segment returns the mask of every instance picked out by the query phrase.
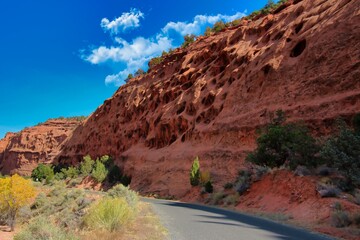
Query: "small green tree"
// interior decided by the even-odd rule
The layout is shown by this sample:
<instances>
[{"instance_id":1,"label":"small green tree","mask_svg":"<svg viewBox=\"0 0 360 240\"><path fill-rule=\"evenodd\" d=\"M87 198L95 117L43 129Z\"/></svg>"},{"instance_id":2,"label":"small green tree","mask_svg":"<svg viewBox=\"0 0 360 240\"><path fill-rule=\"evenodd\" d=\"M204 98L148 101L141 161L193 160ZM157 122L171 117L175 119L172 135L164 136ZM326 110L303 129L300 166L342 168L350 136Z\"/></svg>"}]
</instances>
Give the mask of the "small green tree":
<instances>
[{"instance_id":1,"label":"small green tree","mask_svg":"<svg viewBox=\"0 0 360 240\"><path fill-rule=\"evenodd\" d=\"M80 171L81 175L86 176L90 175L93 169L93 168L95 161L91 159L91 156L89 155L85 155L87 156L83 157L83 161L80 165Z\"/></svg>"},{"instance_id":2,"label":"small green tree","mask_svg":"<svg viewBox=\"0 0 360 240\"><path fill-rule=\"evenodd\" d=\"M143 69L140 68L135 72L135 76L140 76L145 74L145 71Z\"/></svg>"},{"instance_id":3,"label":"small green tree","mask_svg":"<svg viewBox=\"0 0 360 240\"><path fill-rule=\"evenodd\" d=\"M54 174L53 167L50 165L40 164L32 171L31 178L35 181L40 181L45 180L47 184L48 183L51 182L54 178Z\"/></svg>"},{"instance_id":4,"label":"small green tree","mask_svg":"<svg viewBox=\"0 0 360 240\"><path fill-rule=\"evenodd\" d=\"M64 168L61 170L61 174L62 173L64 178L67 179L65 178L70 178L72 179L78 177L79 173L78 169L74 167L67 167L69 168Z\"/></svg>"},{"instance_id":5,"label":"small green tree","mask_svg":"<svg viewBox=\"0 0 360 240\"><path fill-rule=\"evenodd\" d=\"M212 34L212 30L211 27L206 27L206 29L204 33L204 36L210 36Z\"/></svg>"},{"instance_id":6,"label":"small green tree","mask_svg":"<svg viewBox=\"0 0 360 240\"><path fill-rule=\"evenodd\" d=\"M224 22L223 21L219 21L215 23L212 29L214 32L219 32L225 28L226 27Z\"/></svg>"},{"instance_id":7,"label":"small green tree","mask_svg":"<svg viewBox=\"0 0 360 240\"><path fill-rule=\"evenodd\" d=\"M199 185L200 181L200 168L199 157L196 157L191 167L190 174L190 183L192 186L196 186Z\"/></svg>"},{"instance_id":8,"label":"small green tree","mask_svg":"<svg viewBox=\"0 0 360 240\"><path fill-rule=\"evenodd\" d=\"M108 171L105 166L101 161L97 160L95 163L94 169L92 171L91 175L98 183L102 183L106 178L108 173Z\"/></svg>"},{"instance_id":9,"label":"small green tree","mask_svg":"<svg viewBox=\"0 0 360 240\"><path fill-rule=\"evenodd\" d=\"M360 135L344 126L340 126L340 132L337 134L329 138L323 146L320 152L321 157L323 158L325 162L332 166L336 168L348 179L350 184L354 186L360 186Z\"/></svg>"},{"instance_id":10,"label":"small green tree","mask_svg":"<svg viewBox=\"0 0 360 240\"><path fill-rule=\"evenodd\" d=\"M264 131L257 140L257 149L247 156L247 160L256 164L271 167L279 167L283 165L288 165L291 169L295 169L299 165L314 167L319 164L319 160L314 156L319 152L319 148L316 144L315 140L308 132L307 128L298 124L284 124L285 118L282 111L277 111L277 116L273 119L272 123L267 126Z\"/></svg>"},{"instance_id":11,"label":"small green tree","mask_svg":"<svg viewBox=\"0 0 360 240\"><path fill-rule=\"evenodd\" d=\"M188 46L195 41L196 37L194 34L188 35L190 34L188 34L184 36L184 41L182 45L183 49L184 48Z\"/></svg>"}]
</instances>

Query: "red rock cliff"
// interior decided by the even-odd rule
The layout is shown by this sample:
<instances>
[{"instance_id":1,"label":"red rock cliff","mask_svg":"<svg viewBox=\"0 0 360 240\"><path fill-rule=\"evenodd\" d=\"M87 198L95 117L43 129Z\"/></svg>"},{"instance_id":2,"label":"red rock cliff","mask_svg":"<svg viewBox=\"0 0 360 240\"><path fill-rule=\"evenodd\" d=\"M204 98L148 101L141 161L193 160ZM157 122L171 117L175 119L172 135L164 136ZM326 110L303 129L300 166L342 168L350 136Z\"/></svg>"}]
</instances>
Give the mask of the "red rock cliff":
<instances>
[{"instance_id":1,"label":"red rock cliff","mask_svg":"<svg viewBox=\"0 0 360 240\"><path fill-rule=\"evenodd\" d=\"M333 120L341 116L349 119L360 109L360 0L293 0L277 9L273 14L253 21L244 20L240 26L223 31L209 37L202 37L185 49L180 49L165 58L161 64L154 67L145 76L134 79L122 87L109 99L93 113L91 117L75 130L63 146L57 160L75 164L80 161L83 155L90 154L94 157L106 154L113 155L126 174L132 176L132 187L143 192L156 192L166 195L184 196L190 188L189 179L189 169L195 156L200 155L200 162L202 170L210 170L216 184L232 181L238 170L242 166L246 152L254 148L255 130L268 122L273 112L278 109L285 110L289 121L304 120L316 133L328 133Z\"/></svg>"},{"instance_id":2,"label":"red rock cliff","mask_svg":"<svg viewBox=\"0 0 360 240\"><path fill-rule=\"evenodd\" d=\"M0 172L3 174L11 174L16 173L24 175L30 175L32 170L40 163L47 163L52 162L54 158L59 152L60 147L68 136L80 122L75 120L59 119L54 119L34 127L27 128L18 133L8 133L4 139L0 140Z\"/></svg>"}]
</instances>

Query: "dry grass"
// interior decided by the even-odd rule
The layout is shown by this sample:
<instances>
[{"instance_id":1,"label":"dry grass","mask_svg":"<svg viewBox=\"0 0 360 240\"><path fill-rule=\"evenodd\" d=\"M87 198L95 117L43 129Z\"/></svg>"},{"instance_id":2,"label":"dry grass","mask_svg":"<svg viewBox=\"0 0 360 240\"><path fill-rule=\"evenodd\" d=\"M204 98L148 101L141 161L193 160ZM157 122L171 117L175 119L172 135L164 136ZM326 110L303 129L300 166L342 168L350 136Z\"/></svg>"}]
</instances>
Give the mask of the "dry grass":
<instances>
[{"instance_id":1,"label":"dry grass","mask_svg":"<svg viewBox=\"0 0 360 240\"><path fill-rule=\"evenodd\" d=\"M129 239L136 240L163 240L167 239L168 233L152 210L150 204L141 202L139 204L139 212L136 220L119 231L115 232L94 231L90 232L83 232L81 236L81 240L100 240L98 239L107 240L114 240L112 239L125 240Z\"/></svg>"}]
</instances>

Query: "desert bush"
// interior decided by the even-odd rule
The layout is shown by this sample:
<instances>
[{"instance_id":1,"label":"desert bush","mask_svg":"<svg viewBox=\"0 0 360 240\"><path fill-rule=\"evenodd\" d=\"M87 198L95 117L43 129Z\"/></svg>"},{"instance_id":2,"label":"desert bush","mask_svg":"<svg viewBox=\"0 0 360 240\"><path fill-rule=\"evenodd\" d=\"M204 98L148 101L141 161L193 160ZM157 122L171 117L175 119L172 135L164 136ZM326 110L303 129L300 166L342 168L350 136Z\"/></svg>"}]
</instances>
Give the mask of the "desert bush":
<instances>
[{"instance_id":1,"label":"desert bush","mask_svg":"<svg viewBox=\"0 0 360 240\"><path fill-rule=\"evenodd\" d=\"M356 192L354 195L354 203L358 205L360 205L360 192Z\"/></svg>"},{"instance_id":2,"label":"desert bush","mask_svg":"<svg viewBox=\"0 0 360 240\"><path fill-rule=\"evenodd\" d=\"M145 71L143 69L140 68L135 72L135 76L140 76L145 74Z\"/></svg>"},{"instance_id":3,"label":"desert bush","mask_svg":"<svg viewBox=\"0 0 360 240\"><path fill-rule=\"evenodd\" d=\"M29 204L31 199L36 195L35 188L31 185L31 180L27 180L15 174L13 176L0 179L0 215L6 216L6 220L11 228L12 232L14 229L19 210L23 207Z\"/></svg>"},{"instance_id":4,"label":"desert bush","mask_svg":"<svg viewBox=\"0 0 360 240\"><path fill-rule=\"evenodd\" d=\"M360 213L355 213L352 217L352 222L359 227L360 227Z\"/></svg>"},{"instance_id":5,"label":"desert bush","mask_svg":"<svg viewBox=\"0 0 360 240\"><path fill-rule=\"evenodd\" d=\"M249 171L245 170L241 170L240 169L238 178L234 186L234 188L240 195L247 191L250 187L251 183L251 174Z\"/></svg>"},{"instance_id":6,"label":"desert bush","mask_svg":"<svg viewBox=\"0 0 360 240\"><path fill-rule=\"evenodd\" d=\"M226 196L226 194L224 192L220 191L221 192L216 192L212 194L211 195L209 203L212 205L217 205L221 203L222 201Z\"/></svg>"},{"instance_id":7,"label":"desert bush","mask_svg":"<svg viewBox=\"0 0 360 240\"><path fill-rule=\"evenodd\" d=\"M211 181L211 175L209 171L201 171L200 174L200 181L204 186L207 182Z\"/></svg>"},{"instance_id":8,"label":"desert bush","mask_svg":"<svg viewBox=\"0 0 360 240\"><path fill-rule=\"evenodd\" d=\"M40 181L40 182L45 179L46 183L50 183L54 178L54 172L52 166L43 164L39 164L32 172L31 177L34 181Z\"/></svg>"},{"instance_id":9,"label":"desert bush","mask_svg":"<svg viewBox=\"0 0 360 240\"><path fill-rule=\"evenodd\" d=\"M223 188L224 186L224 189L232 189L234 185L233 183L229 182L225 184L224 184Z\"/></svg>"},{"instance_id":10,"label":"desert bush","mask_svg":"<svg viewBox=\"0 0 360 240\"><path fill-rule=\"evenodd\" d=\"M91 175L98 183L102 183L106 178L108 173L108 171L105 166L101 161L97 160L95 163L94 169L92 171Z\"/></svg>"},{"instance_id":11,"label":"desert bush","mask_svg":"<svg viewBox=\"0 0 360 240\"><path fill-rule=\"evenodd\" d=\"M338 211L333 212L331 216L331 222L332 226L339 228L346 227L350 225L351 224L351 220L347 212L340 210L336 210Z\"/></svg>"},{"instance_id":12,"label":"desert bush","mask_svg":"<svg viewBox=\"0 0 360 240\"><path fill-rule=\"evenodd\" d=\"M215 32L219 32L225 28L226 27L224 22L223 21L220 21L216 22L213 26L212 31Z\"/></svg>"},{"instance_id":13,"label":"desert bush","mask_svg":"<svg viewBox=\"0 0 360 240\"><path fill-rule=\"evenodd\" d=\"M133 211L124 198L103 198L98 202L92 205L88 211L84 218L84 226L90 229L95 230L105 230L111 232L118 230L123 226L131 221L133 217Z\"/></svg>"},{"instance_id":14,"label":"desert bush","mask_svg":"<svg viewBox=\"0 0 360 240\"><path fill-rule=\"evenodd\" d=\"M212 30L211 27L206 27L204 34L204 36L210 36L212 34Z\"/></svg>"},{"instance_id":15,"label":"desert bush","mask_svg":"<svg viewBox=\"0 0 360 240\"><path fill-rule=\"evenodd\" d=\"M118 184L109 190L107 193L109 197L118 198L124 198L127 202L131 208L136 209L138 204L139 198L138 194L136 192L121 184Z\"/></svg>"},{"instance_id":16,"label":"desert bush","mask_svg":"<svg viewBox=\"0 0 360 240\"><path fill-rule=\"evenodd\" d=\"M318 193L319 191L320 196L324 198L325 197L338 197L341 192L338 188L332 185L320 184L318 184L317 189Z\"/></svg>"},{"instance_id":17,"label":"desert bush","mask_svg":"<svg viewBox=\"0 0 360 240\"><path fill-rule=\"evenodd\" d=\"M37 218L31 221L31 223L14 236L14 240L30 240L34 239L39 240L72 240L79 239L76 237L72 234L58 227L54 224L51 223L48 218L42 217L41 218Z\"/></svg>"},{"instance_id":18,"label":"desert bush","mask_svg":"<svg viewBox=\"0 0 360 240\"><path fill-rule=\"evenodd\" d=\"M294 169L294 174L298 176L307 176L311 174L310 170L307 167L303 166L299 166L301 165L297 166L295 170Z\"/></svg>"},{"instance_id":19,"label":"desert bush","mask_svg":"<svg viewBox=\"0 0 360 240\"><path fill-rule=\"evenodd\" d=\"M95 163L95 161L91 159L90 155L86 155L88 156L83 157L83 161L80 165L80 174L84 176L89 176L91 173L93 169L93 167Z\"/></svg>"},{"instance_id":20,"label":"desert bush","mask_svg":"<svg viewBox=\"0 0 360 240\"><path fill-rule=\"evenodd\" d=\"M195 41L196 37L196 36L192 34L190 35L188 34L184 36L184 43L183 41L182 47L184 48L188 46Z\"/></svg>"},{"instance_id":21,"label":"desert bush","mask_svg":"<svg viewBox=\"0 0 360 240\"><path fill-rule=\"evenodd\" d=\"M315 167L319 162L314 155L318 152L318 147L315 142L315 140L308 132L306 127L296 124L284 124L285 119L282 111L276 111L277 117L273 119L271 123L266 127L264 131L257 139L257 149L247 156L247 160L261 166L267 166L272 168L287 165L292 169L294 169L299 165L310 167Z\"/></svg>"},{"instance_id":22,"label":"desert bush","mask_svg":"<svg viewBox=\"0 0 360 240\"><path fill-rule=\"evenodd\" d=\"M344 126L340 126L340 130L338 134L333 136L329 138L323 146L320 152L321 157L330 165L337 169L341 173L349 180L350 185L356 186L360 186L360 135Z\"/></svg>"},{"instance_id":23,"label":"desert bush","mask_svg":"<svg viewBox=\"0 0 360 240\"><path fill-rule=\"evenodd\" d=\"M76 229L80 224L85 213L84 208L88 207L93 200L86 198L83 190L77 189L71 189L67 188L64 182L60 182L55 184L47 195L43 194L39 194L35 201L31 207L34 216L41 216L45 217L50 218L56 222L58 226L72 229Z\"/></svg>"},{"instance_id":24,"label":"desert bush","mask_svg":"<svg viewBox=\"0 0 360 240\"><path fill-rule=\"evenodd\" d=\"M68 184L69 186L74 187L78 185L82 182L83 179L81 178L74 178L70 180Z\"/></svg>"},{"instance_id":25,"label":"desert bush","mask_svg":"<svg viewBox=\"0 0 360 240\"><path fill-rule=\"evenodd\" d=\"M157 57L155 57L151 59L148 63L148 65L149 69L150 69L155 66L163 62L164 58L161 56Z\"/></svg>"},{"instance_id":26,"label":"desert bush","mask_svg":"<svg viewBox=\"0 0 360 240\"><path fill-rule=\"evenodd\" d=\"M199 185L200 181L200 166L199 159L200 158L196 157L191 167L190 174L190 183L192 186L196 186Z\"/></svg>"},{"instance_id":27,"label":"desert bush","mask_svg":"<svg viewBox=\"0 0 360 240\"><path fill-rule=\"evenodd\" d=\"M227 196L223 199L224 204L227 205L236 205L238 203L239 199L239 194L237 193L233 194L231 194Z\"/></svg>"}]
</instances>

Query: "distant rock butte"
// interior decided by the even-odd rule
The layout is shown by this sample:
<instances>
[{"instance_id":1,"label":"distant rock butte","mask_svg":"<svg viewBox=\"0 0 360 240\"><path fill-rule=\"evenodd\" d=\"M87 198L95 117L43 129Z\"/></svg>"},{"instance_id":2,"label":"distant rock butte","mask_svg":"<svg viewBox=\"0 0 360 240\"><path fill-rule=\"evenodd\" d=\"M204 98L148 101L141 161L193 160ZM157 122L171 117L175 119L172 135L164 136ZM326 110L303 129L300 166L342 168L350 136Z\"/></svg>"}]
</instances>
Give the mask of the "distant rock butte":
<instances>
[{"instance_id":1,"label":"distant rock butte","mask_svg":"<svg viewBox=\"0 0 360 240\"><path fill-rule=\"evenodd\" d=\"M80 121L63 119L53 119L33 127L27 128L18 133L8 133L4 139L0 140L0 170L2 174L12 174L17 173L23 175L30 175L32 170L40 163L52 163L55 157L59 152L61 145L69 135L80 123Z\"/></svg>"},{"instance_id":2,"label":"distant rock butte","mask_svg":"<svg viewBox=\"0 0 360 240\"><path fill-rule=\"evenodd\" d=\"M113 156L124 173L132 177L131 187L143 193L157 193L163 195L171 195L181 198L190 193L189 170L195 156L200 156L201 169L211 171L215 187L234 180L239 169L243 166L246 153L255 148L255 130L269 122L273 113L279 109L284 110L290 122L303 120L315 134L327 134L332 130L333 122L340 116L349 120L360 108L360 0L294 0L287 3L270 15L251 21L243 20L240 26L230 28L208 37L202 37L185 49L179 49L166 57L162 63L152 68L146 75L135 78L119 88L112 98L108 99L85 121L70 134L71 129L67 132L68 138L62 145L58 140L55 150L45 151L36 155L16 154L3 156L3 170L24 172L32 167L25 167L24 162L37 163L39 158L51 162L53 157L47 158L45 153L56 157L56 162L76 164L87 154L96 157L106 154ZM20 142L16 136L10 142ZM28 141L37 141L31 136ZM41 144L33 144L40 148Z\"/></svg>"}]
</instances>

